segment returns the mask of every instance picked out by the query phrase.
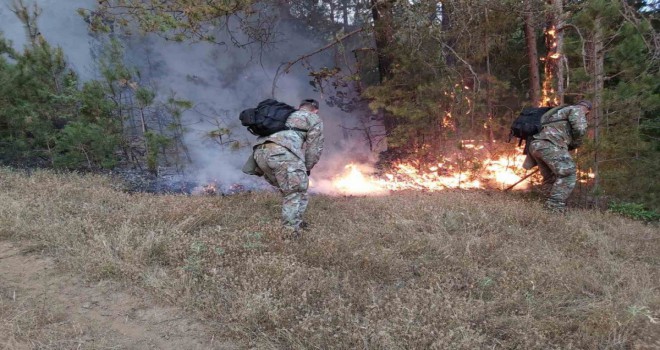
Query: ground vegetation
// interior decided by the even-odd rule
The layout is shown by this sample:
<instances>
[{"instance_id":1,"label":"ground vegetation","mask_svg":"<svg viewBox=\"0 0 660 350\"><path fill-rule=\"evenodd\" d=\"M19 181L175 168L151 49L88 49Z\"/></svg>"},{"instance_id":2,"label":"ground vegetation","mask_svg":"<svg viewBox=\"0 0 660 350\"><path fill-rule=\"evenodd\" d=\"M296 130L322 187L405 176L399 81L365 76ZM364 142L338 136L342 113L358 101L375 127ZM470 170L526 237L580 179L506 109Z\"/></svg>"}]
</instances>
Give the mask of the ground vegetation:
<instances>
[{"instance_id":1,"label":"ground vegetation","mask_svg":"<svg viewBox=\"0 0 660 350\"><path fill-rule=\"evenodd\" d=\"M339 197L313 196L308 214L310 225L301 240L287 241L279 230L278 196L274 193L239 194L230 197L138 194L125 193L107 177L37 171L30 174L5 168L0 169L0 239L27 242L56 258L59 265L92 281L116 280L146 291L162 302L179 306L216 325L221 335L252 347L301 349L410 348L523 348L530 349L567 348L657 348L660 343L657 332L660 313L658 225L629 219L615 213L576 209L565 215L546 215L538 201L513 194L476 191L451 191L439 193L406 192L384 197ZM13 334L18 341L27 333L18 333Z\"/></svg>"}]
</instances>

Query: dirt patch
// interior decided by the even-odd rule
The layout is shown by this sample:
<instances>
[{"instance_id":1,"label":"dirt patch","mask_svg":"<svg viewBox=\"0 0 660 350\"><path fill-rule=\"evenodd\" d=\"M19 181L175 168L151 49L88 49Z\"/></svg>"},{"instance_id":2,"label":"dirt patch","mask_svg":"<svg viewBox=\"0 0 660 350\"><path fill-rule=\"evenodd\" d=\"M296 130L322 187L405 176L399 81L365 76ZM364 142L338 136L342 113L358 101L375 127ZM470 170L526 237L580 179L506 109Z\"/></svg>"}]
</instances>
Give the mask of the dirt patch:
<instances>
[{"instance_id":1,"label":"dirt patch","mask_svg":"<svg viewBox=\"0 0 660 350\"><path fill-rule=\"evenodd\" d=\"M124 287L115 282L90 283L57 270L53 260L26 246L21 246L5 241L0 241L0 349L219 349L235 349L240 348L235 344L217 339L213 327L199 322L178 308L159 306L138 290Z\"/></svg>"}]
</instances>

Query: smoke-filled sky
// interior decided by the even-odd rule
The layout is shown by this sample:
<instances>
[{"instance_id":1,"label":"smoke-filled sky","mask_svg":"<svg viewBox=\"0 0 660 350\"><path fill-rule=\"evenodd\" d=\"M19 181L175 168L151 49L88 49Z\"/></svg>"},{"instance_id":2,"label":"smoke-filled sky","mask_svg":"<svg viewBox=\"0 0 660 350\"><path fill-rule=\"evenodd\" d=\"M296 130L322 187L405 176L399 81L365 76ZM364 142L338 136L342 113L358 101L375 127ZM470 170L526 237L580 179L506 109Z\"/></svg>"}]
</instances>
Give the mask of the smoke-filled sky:
<instances>
[{"instance_id":1,"label":"smoke-filled sky","mask_svg":"<svg viewBox=\"0 0 660 350\"><path fill-rule=\"evenodd\" d=\"M144 80L158 89L160 99L166 99L173 91L177 97L191 100L195 105L194 111L189 111L184 116L189 129L186 141L194 163L190 170L193 180L203 182L214 180L226 184L243 183L251 186L256 178L243 174L240 170L251 149L250 144L256 139L239 124L238 117L240 110L255 106L259 101L270 97L275 72L282 63L293 60L299 55L311 52L326 44L309 36L305 33L297 33L281 23L277 28L281 34L278 42L263 52L253 47L241 48L205 43L177 43L165 40L155 35L122 37L126 52L127 63L139 69ZM319 164L312 172L319 192L332 192L319 186L326 179L341 171L349 159L369 159L370 155L360 135L353 135L341 128L340 124L350 127L358 118L324 105L322 96L310 86L307 71L299 65L279 79L274 97L295 106L302 98L314 98L322 102L320 114L324 122L326 137L326 148ZM100 43L88 33L86 23L75 10L79 8L94 9L95 0L36 0L43 11L38 22L42 35L52 44L61 46L73 69L84 79L98 78L98 71L92 58L91 47ZM11 0L0 0L0 28L5 37L13 41L15 48L20 49L26 44L26 33L21 23L10 10ZM244 146L237 150L230 147L222 147L204 137L205 132L217 128L217 123L232 130L232 136ZM321 55L313 57L314 64L324 64L327 59Z\"/></svg>"},{"instance_id":2,"label":"smoke-filled sky","mask_svg":"<svg viewBox=\"0 0 660 350\"><path fill-rule=\"evenodd\" d=\"M38 23L42 35L52 44L60 46L66 54L70 64L83 79L89 79L94 75L90 51L91 38L87 33L87 25L76 12L77 8L94 6L95 0L37 0L38 4L42 11ZM0 29L6 38L12 41L15 49L22 49L27 42L27 34L21 22L11 10L14 0L0 0ZM31 4L35 1L25 1L26 4Z\"/></svg>"}]
</instances>

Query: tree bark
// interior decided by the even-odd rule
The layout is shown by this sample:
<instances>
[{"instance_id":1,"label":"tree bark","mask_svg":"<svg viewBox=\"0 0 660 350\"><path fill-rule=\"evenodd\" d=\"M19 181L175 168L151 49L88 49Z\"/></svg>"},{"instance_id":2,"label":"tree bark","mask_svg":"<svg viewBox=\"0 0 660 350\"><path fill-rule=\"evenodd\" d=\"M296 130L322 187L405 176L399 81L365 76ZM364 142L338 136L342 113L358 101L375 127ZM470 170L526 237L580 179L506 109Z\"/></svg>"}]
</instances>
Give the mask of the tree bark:
<instances>
[{"instance_id":1,"label":"tree bark","mask_svg":"<svg viewBox=\"0 0 660 350\"><path fill-rule=\"evenodd\" d=\"M391 68L393 63L393 58L390 51L394 36L393 15L392 10L393 0L371 0L372 10L372 14L374 22L375 38L375 42L378 60L379 73L381 82L391 78L392 74Z\"/></svg>"},{"instance_id":2,"label":"tree bark","mask_svg":"<svg viewBox=\"0 0 660 350\"><path fill-rule=\"evenodd\" d=\"M564 103L564 77L565 71L563 63L564 58L563 53L563 38L562 25L563 27L562 17L563 9L562 0L548 0L548 3L551 7L548 13L548 18L545 36L545 40L547 52L545 60L542 106L556 106Z\"/></svg>"},{"instance_id":3,"label":"tree bark","mask_svg":"<svg viewBox=\"0 0 660 350\"><path fill-rule=\"evenodd\" d=\"M590 43L588 43L588 64L589 72L592 78L591 84L592 106L591 115L593 128L594 152L594 162L592 170L595 176L593 186L597 190L600 184L599 169L600 154L599 153L600 131L600 121L602 114L602 107L605 71L604 70L604 30L601 17L597 17L594 20L593 34L592 32Z\"/></svg>"},{"instance_id":4,"label":"tree bark","mask_svg":"<svg viewBox=\"0 0 660 350\"><path fill-rule=\"evenodd\" d=\"M536 107L541 106L540 72L539 74L539 59L537 47L536 45L537 39L532 12L532 0L525 0L523 13L524 27L529 65L529 89L530 99L533 106Z\"/></svg>"},{"instance_id":5,"label":"tree bark","mask_svg":"<svg viewBox=\"0 0 660 350\"><path fill-rule=\"evenodd\" d=\"M453 49L456 41L455 38L450 35L449 34L452 28L452 18L453 16L448 6L448 2L443 2L441 7L442 15L442 20L441 25L442 31L446 37L446 44L449 48ZM447 65L451 67L456 65L456 57L450 52L445 52L445 61Z\"/></svg>"},{"instance_id":6,"label":"tree bark","mask_svg":"<svg viewBox=\"0 0 660 350\"><path fill-rule=\"evenodd\" d=\"M392 78L392 68L394 60L392 52L392 45L394 41L394 21L392 9L395 0L371 0L372 10L372 14L374 22L375 42L378 62L379 76L381 84L386 81ZM391 135L397 124L396 118L386 111L382 110L383 123L387 135Z\"/></svg>"}]
</instances>

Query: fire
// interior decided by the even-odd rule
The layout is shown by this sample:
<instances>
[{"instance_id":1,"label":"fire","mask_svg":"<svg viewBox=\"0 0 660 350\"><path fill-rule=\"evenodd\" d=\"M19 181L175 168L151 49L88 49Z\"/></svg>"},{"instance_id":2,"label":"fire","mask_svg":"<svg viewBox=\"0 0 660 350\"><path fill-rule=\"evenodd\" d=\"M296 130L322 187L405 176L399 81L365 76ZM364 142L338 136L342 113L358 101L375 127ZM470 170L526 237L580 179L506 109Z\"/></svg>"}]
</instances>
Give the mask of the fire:
<instances>
[{"instance_id":1,"label":"fire","mask_svg":"<svg viewBox=\"0 0 660 350\"><path fill-rule=\"evenodd\" d=\"M438 191L449 189L469 189L504 188L516 183L524 176L522 166L525 156L521 154L517 155L503 155L493 158L487 158L481 161L482 166L478 169L468 170L459 170L457 163L449 161L423 166L415 162L400 162L393 164L390 171L379 175L368 174L365 166L359 164L351 163L345 167L343 172L332 179L331 186L337 193L354 195L383 194L393 191L408 190ZM485 146L466 143L462 148L474 150L482 150Z\"/></svg>"},{"instance_id":2,"label":"fire","mask_svg":"<svg viewBox=\"0 0 660 350\"><path fill-rule=\"evenodd\" d=\"M558 50L558 38L555 26L552 26L546 30L546 45L548 49L548 53L543 61L545 62L544 68L545 78L542 84L542 98L541 105L546 106L555 106L559 104L559 99L556 95L556 90L553 84L555 77L555 66L562 55Z\"/></svg>"},{"instance_id":3,"label":"fire","mask_svg":"<svg viewBox=\"0 0 660 350\"><path fill-rule=\"evenodd\" d=\"M206 184L195 187L191 192L194 195L214 195L218 193L218 182L214 180Z\"/></svg>"},{"instance_id":4,"label":"fire","mask_svg":"<svg viewBox=\"0 0 660 350\"><path fill-rule=\"evenodd\" d=\"M508 158L501 157L497 159L491 160L487 168L494 177L496 182L505 185L511 185L519 181L522 178L516 174L512 166L520 168L524 160L524 155L519 155L515 157L513 166Z\"/></svg>"},{"instance_id":5,"label":"fire","mask_svg":"<svg viewBox=\"0 0 660 350\"><path fill-rule=\"evenodd\" d=\"M578 182L583 183L589 183L589 181L591 181L595 179L595 172L594 174L591 168L586 171L578 170L577 173Z\"/></svg>"},{"instance_id":6,"label":"fire","mask_svg":"<svg viewBox=\"0 0 660 350\"><path fill-rule=\"evenodd\" d=\"M368 177L361 172L356 164L351 163L345 167L345 172L342 176L337 178L333 181L333 185L339 192L349 194L368 194L381 193L387 191L387 189L381 186L378 180L372 177Z\"/></svg>"},{"instance_id":7,"label":"fire","mask_svg":"<svg viewBox=\"0 0 660 350\"><path fill-rule=\"evenodd\" d=\"M395 165L396 172L385 174L385 179L381 181L388 190L405 190L409 189L435 191L451 188L481 188L481 183L477 180L471 180L470 174L466 172L457 172L442 174L443 164L430 167L426 170L419 170L414 164L406 163L400 163Z\"/></svg>"}]
</instances>

